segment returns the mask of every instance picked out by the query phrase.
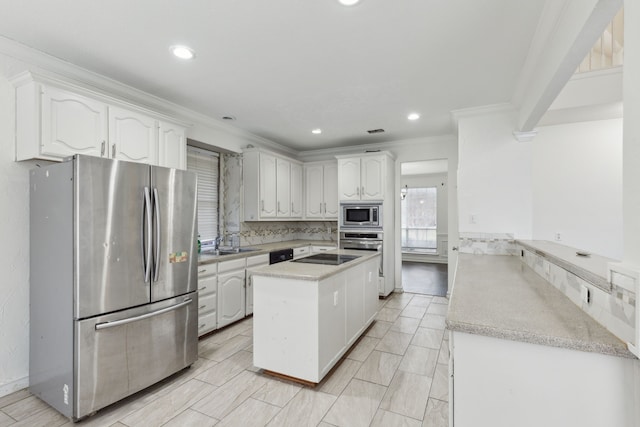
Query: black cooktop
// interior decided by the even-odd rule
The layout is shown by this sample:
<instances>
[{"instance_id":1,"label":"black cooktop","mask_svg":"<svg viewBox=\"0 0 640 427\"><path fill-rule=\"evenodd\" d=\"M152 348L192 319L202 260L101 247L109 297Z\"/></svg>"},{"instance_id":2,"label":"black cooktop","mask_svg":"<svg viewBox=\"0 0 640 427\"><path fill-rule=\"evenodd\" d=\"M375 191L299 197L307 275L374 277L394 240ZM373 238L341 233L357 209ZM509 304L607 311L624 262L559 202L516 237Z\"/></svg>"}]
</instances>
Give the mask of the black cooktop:
<instances>
[{"instance_id":1,"label":"black cooktop","mask_svg":"<svg viewBox=\"0 0 640 427\"><path fill-rule=\"evenodd\" d=\"M331 254L322 253L320 254L313 255L295 260L291 262L311 263L316 264L335 265L339 265L353 260L360 257L352 255L347 255Z\"/></svg>"}]
</instances>

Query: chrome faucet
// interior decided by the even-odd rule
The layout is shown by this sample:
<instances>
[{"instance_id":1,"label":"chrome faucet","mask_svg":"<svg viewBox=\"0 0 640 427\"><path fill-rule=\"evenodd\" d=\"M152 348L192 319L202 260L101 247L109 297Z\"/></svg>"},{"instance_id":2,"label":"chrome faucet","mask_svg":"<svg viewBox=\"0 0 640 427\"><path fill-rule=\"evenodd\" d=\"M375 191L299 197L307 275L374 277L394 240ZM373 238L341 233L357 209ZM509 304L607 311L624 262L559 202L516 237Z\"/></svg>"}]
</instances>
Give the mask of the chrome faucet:
<instances>
[{"instance_id":1,"label":"chrome faucet","mask_svg":"<svg viewBox=\"0 0 640 427\"><path fill-rule=\"evenodd\" d=\"M219 250L219 247L222 240L222 237L220 236L218 236L214 238L214 248L216 251Z\"/></svg>"}]
</instances>

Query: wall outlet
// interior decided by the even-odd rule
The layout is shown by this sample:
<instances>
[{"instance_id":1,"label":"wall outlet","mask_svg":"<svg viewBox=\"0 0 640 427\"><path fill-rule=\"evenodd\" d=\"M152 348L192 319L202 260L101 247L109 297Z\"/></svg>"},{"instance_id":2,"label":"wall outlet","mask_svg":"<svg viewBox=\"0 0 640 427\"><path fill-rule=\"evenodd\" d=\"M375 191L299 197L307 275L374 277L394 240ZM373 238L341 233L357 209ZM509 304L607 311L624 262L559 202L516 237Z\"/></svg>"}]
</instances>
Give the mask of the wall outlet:
<instances>
[{"instance_id":1,"label":"wall outlet","mask_svg":"<svg viewBox=\"0 0 640 427\"><path fill-rule=\"evenodd\" d=\"M590 289L585 285L581 285L581 300L588 305L590 305L592 301L592 294Z\"/></svg>"},{"instance_id":2,"label":"wall outlet","mask_svg":"<svg viewBox=\"0 0 640 427\"><path fill-rule=\"evenodd\" d=\"M556 232L554 236L556 242L557 241L561 241L562 239L561 233L557 232Z\"/></svg>"},{"instance_id":3,"label":"wall outlet","mask_svg":"<svg viewBox=\"0 0 640 427\"><path fill-rule=\"evenodd\" d=\"M470 223L472 224L476 224L477 222L477 214L471 214L470 217Z\"/></svg>"}]
</instances>

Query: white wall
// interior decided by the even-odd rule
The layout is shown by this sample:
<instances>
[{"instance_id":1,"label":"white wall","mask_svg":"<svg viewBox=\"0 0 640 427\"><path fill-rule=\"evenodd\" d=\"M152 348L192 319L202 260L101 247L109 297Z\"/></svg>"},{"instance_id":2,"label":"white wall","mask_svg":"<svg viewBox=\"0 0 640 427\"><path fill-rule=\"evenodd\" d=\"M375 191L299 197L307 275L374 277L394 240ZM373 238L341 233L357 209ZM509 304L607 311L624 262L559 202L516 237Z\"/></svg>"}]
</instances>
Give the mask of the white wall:
<instances>
[{"instance_id":1,"label":"white wall","mask_svg":"<svg viewBox=\"0 0 640 427\"><path fill-rule=\"evenodd\" d=\"M15 141L15 100L13 87L4 76L0 75L0 193L0 234L2 243L0 247L0 269L2 276L0 283L0 396L28 386L29 294L29 201L28 170L34 167L34 162L14 163Z\"/></svg>"},{"instance_id":2,"label":"white wall","mask_svg":"<svg viewBox=\"0 0 640 427\"><path fill-rule=\"evenodd\" d=\"M400 188L402 188L406 185L410 188L414 188L437 187L437 214L437 235L448 234L448 180L446 172L439 174L417 175L402 175L400 181Z\"/></svg>"},{"instance_id":3,"label":"white wall","mask_svg":"<svg viewBox=\"0 0 640 427\"><path fill-rule=\"evenodd\" d=\"M561 234L560 243L616 259L621 259L623 250L622 227L622 119L613 119L540 127L533 143L533 239L554 241L556 232Z\"/></svg>"},{"instance_id":4,"label":"white wall","mask_svg":"<svg viewBox=\"0 0 640 427\"><path fill-rule=\"evenodd\" d=\"M510 112L495 112L486 114L468 115L459 118L459 153L458 176L459 232L511 233L518 239L531 239L532 199L531 161L532 142L517 142L512 135L514 127L514 114ZM470 222L473 214L475 223Z\"/></svg>"}]
</instances>

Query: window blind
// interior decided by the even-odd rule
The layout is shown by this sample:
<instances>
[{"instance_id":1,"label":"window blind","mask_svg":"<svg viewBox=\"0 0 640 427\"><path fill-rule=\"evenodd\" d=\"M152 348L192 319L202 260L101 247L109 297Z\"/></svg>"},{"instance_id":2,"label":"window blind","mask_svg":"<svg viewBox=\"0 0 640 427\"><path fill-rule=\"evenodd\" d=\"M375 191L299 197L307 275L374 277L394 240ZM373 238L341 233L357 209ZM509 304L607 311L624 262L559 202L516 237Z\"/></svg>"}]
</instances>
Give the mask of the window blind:
<instances>
[{"instance_id":1,"label":"window blind","mask_svg":"<svg viewBox=\"0 0 640 427\"><path fill-rule=\"evenodd\" d=\"M197 202L198 202L198 232L200 241L213 239L218 236L219 188L219 155L218 153L189 146L187 148L187 169L196 173L198 177Z\"/></svg>"}]
</instances>

